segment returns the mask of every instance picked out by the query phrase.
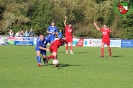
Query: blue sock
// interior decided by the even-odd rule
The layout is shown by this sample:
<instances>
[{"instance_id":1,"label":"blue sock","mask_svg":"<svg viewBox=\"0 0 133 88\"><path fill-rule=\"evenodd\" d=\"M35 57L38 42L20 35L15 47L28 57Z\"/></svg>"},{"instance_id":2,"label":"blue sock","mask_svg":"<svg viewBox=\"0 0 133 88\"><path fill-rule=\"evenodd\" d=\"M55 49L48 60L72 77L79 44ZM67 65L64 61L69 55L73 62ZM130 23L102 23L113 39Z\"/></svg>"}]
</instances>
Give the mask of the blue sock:
<instances>
[{"instance_id":1,"label":"blue sock","mask_svg":"<svg viewBox=\"0 0 133 88\"><path fill-rule=\"evenodd\" d=\"M39 64L40 62L41 64L41 58L42 57L38 56L36 58Z\"/></svg>"}]
</instances>

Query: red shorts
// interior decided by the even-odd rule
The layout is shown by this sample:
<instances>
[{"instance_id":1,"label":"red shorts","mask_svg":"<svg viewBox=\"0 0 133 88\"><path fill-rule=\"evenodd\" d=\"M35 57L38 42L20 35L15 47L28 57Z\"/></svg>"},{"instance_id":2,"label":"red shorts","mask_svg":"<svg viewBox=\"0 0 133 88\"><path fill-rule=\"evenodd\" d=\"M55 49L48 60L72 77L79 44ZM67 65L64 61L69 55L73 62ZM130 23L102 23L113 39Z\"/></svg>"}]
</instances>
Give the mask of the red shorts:
<instances>
[{"instance_id":1,"label":"red shorts","mask_svg":"<svg viewBox=\"0 0 133 88\"><path fill-rule=\"evenodd\" d=\"M72 36L68 36L65 38L67 43L72 43L73 41L73 40Z\"/></svg>"},{"instance_id":2,"label":"red shorts","mask_svg":"<svg viewBox=\"0 0 133 88\"><path fill-rule=\"evenodd\" d=\"M54 45L50 45L50 47L49 47L51 54L53 52L57 52L58 51L58 47Z\"/></svg>"},{"instance_id":3,"label":"red shorts","mask_svg":"<svg viewBox=\"0 0 133 88\"><path fill-rule=\"evenodd\" d=\"M103 38L102 43L105 43L106 45L110 45L110 40L104 40Z\"/></svg>"}]
</instances>

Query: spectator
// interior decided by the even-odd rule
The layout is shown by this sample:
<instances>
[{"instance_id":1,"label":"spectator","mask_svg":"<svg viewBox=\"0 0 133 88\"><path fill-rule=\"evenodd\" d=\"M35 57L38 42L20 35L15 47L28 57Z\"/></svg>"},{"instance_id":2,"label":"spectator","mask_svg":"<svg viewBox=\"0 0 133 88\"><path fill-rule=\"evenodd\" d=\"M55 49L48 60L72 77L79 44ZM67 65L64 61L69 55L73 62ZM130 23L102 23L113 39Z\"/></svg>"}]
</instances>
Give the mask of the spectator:
<instances>
[{"instance_id":1,"label":"spectator","mask_svg":"<svg viewBox=\"0 0 133 88\"><path fill-rule=\"evenodd\" d=\"M29 36L32 37L35 35L32 28L31 28L29 32Z\"/></svg>"},{"instance_id":2,"label":"spectator","mask_svg":"<svg viewBox=\"0 0 133 88\"><path fill-rule=\"evenodd\" d=\"M62 30L61 29L58 33L58 38L63 38Z\"/></svg>"},{"instance_id":3,"label":"spectator","mask_svg":"<svg viewBox=\"0 0 133 88\"><path fill-rule=\"evenodd\" d=\"M25 31L21 30L20 35L20 37L23 37L24 36L24 32Z\"/></svg>"},{"instance_id":4,"label":"spectator","mask_svg":"<svg viewBox=\"0 0 133 88\"><path fill-rule=\"evenodd\" d=\"M15 37L20 37L20 31L18 31L15 35Z\"/></svg>"},{"instance_id":5,"label":"spectator","mask_svg":"<svg viewBox=\"0 0 133 88\"><path fill-rule=\"evenodd\" d=\"M8 33L9 36L12 37L13 37L14 34L11 28L10 31Z\"/></svg>"},{"instance_id":6,"label":"spectator","mask_svg":"<svg viewBox=\"0 0 133 88\"><path fill-rule=\"evenodd\" d=\"M26 29L24 36L27 37L29 36L29 34L27 30Z\"/></svg>"}]
</instances>

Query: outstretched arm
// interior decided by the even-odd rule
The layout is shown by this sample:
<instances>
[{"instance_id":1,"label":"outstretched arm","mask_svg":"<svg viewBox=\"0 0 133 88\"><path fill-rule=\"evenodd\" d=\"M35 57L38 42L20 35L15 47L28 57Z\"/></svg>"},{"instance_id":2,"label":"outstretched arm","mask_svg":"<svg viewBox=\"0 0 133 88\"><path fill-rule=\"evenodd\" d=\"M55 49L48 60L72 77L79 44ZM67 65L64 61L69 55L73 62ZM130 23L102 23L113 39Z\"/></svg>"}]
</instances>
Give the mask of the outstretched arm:
<instances>
[{"instance_id":1,"label":"outstretched arm","mask_svg":"<svg viewBox=\"0 0 133 88\"><path fill-rule=\"evenodd\" d=\"M49 49L47 48L41 47L40 45L39 49L49 51Z\"/></svg>"},{"instance_id":2,"label":"outstretched arm","mask_svg":"<svg viewBox=\"0 0 133 88\"><path fill-rule=\"evenodd\" d=\"M65 15L64 25L66 28L66 23L67 17Z\"/></svg>"},{"instance_id":3,"label":"outstretched arm","mask_svg":"<svg viewBox=\"0 0 133 88\"><path fill-rule=\"evenodd\" d=\"M94 24L95 26L99 31L100 29L97 25L95 21Z\"/></svg>"}]
</instances>

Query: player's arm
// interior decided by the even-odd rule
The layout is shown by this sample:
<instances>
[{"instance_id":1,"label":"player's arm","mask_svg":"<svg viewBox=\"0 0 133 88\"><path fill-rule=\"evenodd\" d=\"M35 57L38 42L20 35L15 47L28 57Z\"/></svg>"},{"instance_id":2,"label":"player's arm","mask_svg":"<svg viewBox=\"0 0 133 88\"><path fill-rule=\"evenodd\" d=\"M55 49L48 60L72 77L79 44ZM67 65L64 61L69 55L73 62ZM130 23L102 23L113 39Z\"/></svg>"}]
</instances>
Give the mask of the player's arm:
<instances>
[{"instance_id":1,"label":"player's arm","mask_svg":"<svg viewBox=\"0 0 133 88\"><path fill-rule=\"evenodd\" d=\"M56 26L56 32L55 33L57 36L58 38L58 28Z\"/></svg>"},{"instance_id":2,"label":"player's arm","mask_svg":"<svg viewBox=\"0 0 133 88\"><path fill-rule=\"evenodd\" d=\"M76 38L76 37L73 32L72 30L72 37L75 38Z\"/></svg>"},{"instance_id":3,"label":"player's arm","mask_svg":"<svg viewBox=\"0 0 133 88\"><path fill-rule=\"evenodd\" d=\"M46 48L39 46L39 49L49 51L49 50L50 49Z\"/></svg>"},{"instance_id":4,"label":"player's arm","mask_svg":"<svg viewBox=\"0 0 133 88\"><path fill-rule=\"evenodd\" d=\"M67 17L65 16L64 25L66 28L67 24L66 26Z\"/></svg>"},{"instance_id":5,"label":"player's arm","mask_svg":"<svg viewBox=\"0 0 133 88\"><path fill-rule=\"evenodd\" d=\"M47 30L47 33L51 34L53 33Z\"/></svg>"},{"instance_id":6,"label":"player's arm","mask_svg":"<svg viewBox=\"0 0 133 88\"><path fill-rule=\"evenodd\" d=\"M95 21L94 24L95 26L99 31L100 29L97 25Z\"/></svg>"},{"instance_id":7,"label":"player's arm","mask_svg":"<svg viewBox=\"0 0 133 88\"><path fill-rule=\"evenodd\" d=\"M51 34L53 33L49 31L50 29L50 27L47 28L47 33Z\"/></svg>"}]
</instances>

